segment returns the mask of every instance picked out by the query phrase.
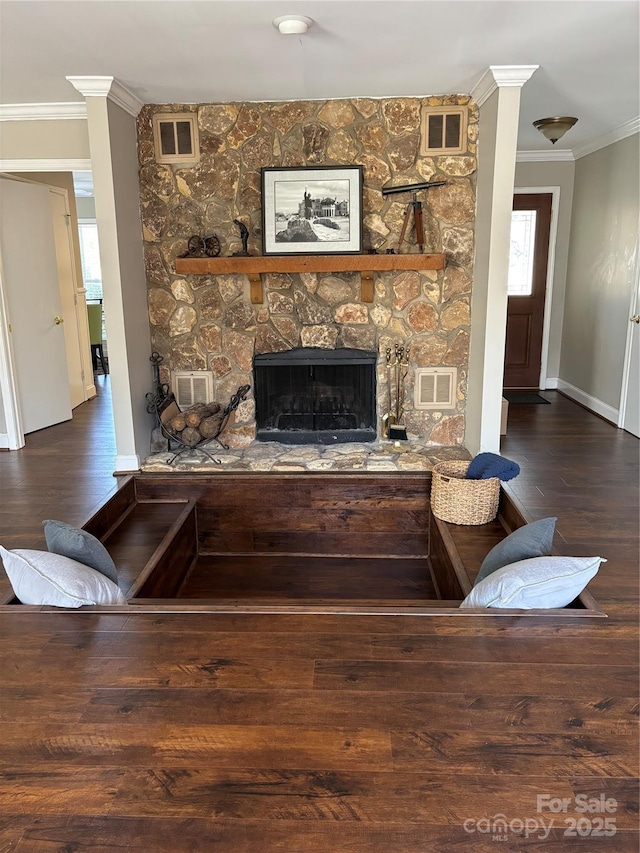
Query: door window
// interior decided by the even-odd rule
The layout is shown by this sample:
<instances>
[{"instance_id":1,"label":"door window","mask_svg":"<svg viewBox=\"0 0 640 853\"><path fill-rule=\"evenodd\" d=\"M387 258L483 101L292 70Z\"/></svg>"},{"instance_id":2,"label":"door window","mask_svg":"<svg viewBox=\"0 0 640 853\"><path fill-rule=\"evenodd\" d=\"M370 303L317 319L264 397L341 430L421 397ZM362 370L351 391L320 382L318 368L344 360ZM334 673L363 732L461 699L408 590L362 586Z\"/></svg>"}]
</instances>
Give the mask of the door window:
<instances>
[{"instance_id":1,"label":"door window","mask_svg":"<svg viewBox=\"0 0 640 853\"><path fill-rule=\"evenodd\" d=\"M514 210L512 214L508 284L508 296L531 296L533 288L533 274L536 222L537 210Z\"/></svg>"}]
</instances>

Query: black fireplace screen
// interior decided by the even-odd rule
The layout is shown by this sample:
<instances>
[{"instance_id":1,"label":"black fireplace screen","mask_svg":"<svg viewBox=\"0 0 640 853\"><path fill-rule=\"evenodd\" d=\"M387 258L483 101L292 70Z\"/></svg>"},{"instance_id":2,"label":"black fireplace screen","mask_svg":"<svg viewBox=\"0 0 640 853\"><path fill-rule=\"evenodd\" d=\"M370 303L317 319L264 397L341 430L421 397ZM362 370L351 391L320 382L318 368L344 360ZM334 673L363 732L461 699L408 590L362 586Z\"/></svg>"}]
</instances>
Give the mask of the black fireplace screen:
<instances>
[{"instance_id":1,"label":"black fireplace screen","mask_svg":"<svg viewBox=\"0 0 640 853\"><path fill-rule=\"evenodd\" d=\"M301 348L285 352L257 355L254 360L254 383L256 406L257 439L263 441L276 441L293 444L321 443L326 444L373 441L376 437L375 377L376 353L353 349L326 350L319 348Z\"/></svg>"}]
</instances>

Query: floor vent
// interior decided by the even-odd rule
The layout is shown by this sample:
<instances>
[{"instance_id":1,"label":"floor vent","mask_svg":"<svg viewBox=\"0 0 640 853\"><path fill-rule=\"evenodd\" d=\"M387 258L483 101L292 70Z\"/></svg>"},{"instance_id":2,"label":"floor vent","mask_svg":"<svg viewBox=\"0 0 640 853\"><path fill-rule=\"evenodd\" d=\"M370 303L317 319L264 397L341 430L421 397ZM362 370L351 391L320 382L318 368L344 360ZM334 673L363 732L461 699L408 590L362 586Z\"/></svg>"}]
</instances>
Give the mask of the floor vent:
<instances>
[{"instance_id":1,"label":"floor vent","mask_svg":"<svg viewBox=\"0 0 640 853\"><path fill-rule=\"evenodd\" d=\"M415 379L414 408L418 410L435 409L445 409L456 408L457 367L443 367L441 368L417 368Z\"/></svg>"},{"instance_id":2,"label":"floor vent","mask_svg":"<svg viewBox=\"0 0 640 853\"><path fill-rule=\"evenodd\" d=\"M425 107L422 112L421 131L421 155L446 154L458 154L465 153L467 149L467 128L468 110L466 106L460 107Z\"/></svg>"},{"instance_id":3,"label":"floor vent","mask_svg":"<svg viewBox=\"0 0 640 853\"><path fill-rule=\"evenodd\" d=\"M213 378L212 373L205 371L172 371L172 389L179 407L185 409L197 403L209 403L213 401Z\"/></svg>"}]
</instances>

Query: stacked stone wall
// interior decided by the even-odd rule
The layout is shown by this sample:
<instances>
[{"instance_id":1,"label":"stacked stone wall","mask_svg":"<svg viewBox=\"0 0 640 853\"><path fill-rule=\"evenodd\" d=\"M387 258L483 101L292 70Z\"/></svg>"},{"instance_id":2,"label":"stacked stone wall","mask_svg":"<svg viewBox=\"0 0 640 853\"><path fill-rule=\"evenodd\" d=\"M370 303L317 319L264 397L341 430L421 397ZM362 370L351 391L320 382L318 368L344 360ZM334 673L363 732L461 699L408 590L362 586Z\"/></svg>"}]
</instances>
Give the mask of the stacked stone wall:
<instances>
[{"instance_id":1,"label":"stacked stone wall","mask_svg":"<svg viewBox=\"0 0 640 853\"><path fill-rule=\"evenodd\" d=\"M412 409L413 370L409 370L405 420L409 433L427 443L453 445L463 442L470 325L470 304L474 243L478 110L467 96L338 100L322 102L145 105L138 118L140 193L152 344L164 357L162 381L169 381L170 369L212 370L216 385L216 398L224 403L240 384L252 384L252 355L298 347L353 347L379 351L378 410L382 417L387 400L385 349L398 343L411 349L410 366L458 366L457 409L425 412ZM252 306L245 275L176 275L174 259L185 252L190 235L218 234L224 256L242 249L234 219L241 218L249 228L249 252L261 254L261 167L270 166L363 165L364 169L363 250L396 248L409 195L382 196L381 189L385 183L406 184L431 180L446 180L448 185L421 192L427 252L445 252L448 264L444 271L376 273L374 303L361 303L359 273L265 275L265 304ZM153 154L152 117L157 112L197 112L201 155L200 163L192 167L158 165ZM464 155L428 156L419 155L421 106L469 105L468 150ZM237 447L251 442L255 435L255 403L250 399L241 405L230 442ZM402 253L418 252L411 227Z\"/></svg>"}]
</instances>

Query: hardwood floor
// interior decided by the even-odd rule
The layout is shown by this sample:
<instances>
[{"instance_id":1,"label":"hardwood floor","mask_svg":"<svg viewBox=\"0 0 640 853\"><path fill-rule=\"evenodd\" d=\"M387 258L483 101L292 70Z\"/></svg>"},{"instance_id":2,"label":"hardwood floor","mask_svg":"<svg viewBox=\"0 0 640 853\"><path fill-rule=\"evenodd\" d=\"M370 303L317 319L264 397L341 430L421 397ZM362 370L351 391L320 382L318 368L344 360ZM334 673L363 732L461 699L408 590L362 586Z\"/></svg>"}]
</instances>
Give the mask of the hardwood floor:
<instances>
[{"instance_id":1,"label":"hardwood floor","mask_svg":"<svg viewBox=\"0 0 640 853\"><path fill-rule=\"evenodd\" d=\"M271 598L304 599L378 600L382 601L405 600L426 601L437 597L426 566L426 560L351 557L343 558L300 557L263 555L259 557L225 555L221 557L202 556L180 589L179 597L184 599L247 598L267 601Z\"/></svg>"},{"instance_id":2,"label":"hardwood floor","mask_svg":"<svg viewBox=\"0 0 640 853\"><path fill-rule=\"evenodd\" d=\"M638 441L554 393L550 406L512 406L502 452L523 466L511 488L533 517L558 515L558 542L567 552L603 554L608 560L590 586L609 618L596 620L502 617L409 617L171 614L3 613L0 619L1 676L0 853L211 853L415 853L462 850L634 851L638 849L637 738L638 686L637 621L638 529ZM111 490L114 452L106 394L76 410L73 422L29 437L26 451L0 454L0 542L9 547L42 547L41 518L52 516L82 523ZM537 811L539 795L566 799L566 812ZM609 799L608 812L582 812L579 796ZM481 831L500 813L508 823L494 832Z\"/></svg>"}]
</instances>

